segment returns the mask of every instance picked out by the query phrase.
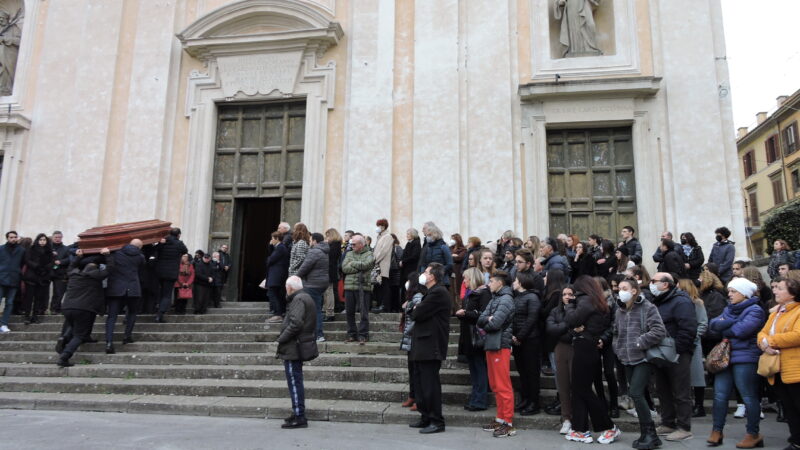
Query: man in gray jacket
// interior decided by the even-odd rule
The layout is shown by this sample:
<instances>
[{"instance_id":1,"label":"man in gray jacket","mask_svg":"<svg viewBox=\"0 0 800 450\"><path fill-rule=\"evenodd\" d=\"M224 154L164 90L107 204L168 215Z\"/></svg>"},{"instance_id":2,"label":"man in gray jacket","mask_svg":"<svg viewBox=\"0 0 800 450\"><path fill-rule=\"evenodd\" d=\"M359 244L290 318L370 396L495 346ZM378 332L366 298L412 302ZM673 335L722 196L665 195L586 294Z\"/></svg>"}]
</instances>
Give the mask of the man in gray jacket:
<instances>
[{"instance_id":1,"label":"man in gray jacket","mask_svg":"<svg viewBox=\"0 0 800 450\"><path fill-rule=\"evenodd\" d=\"M302 280L296 276L288 277L286 282L287 300L287 310L278 339L278 344L276 357L284 361L285 372L292 405L292 413L281 427L285 429L302 428L307 428L307 420L305 414L305 397L303 379L303 361L314 359L318 353L315 340L316 318L314 301L303 288Z\"/></svg>"},{"instance_id":2,"label":"man in gray jacket","mask_svg":"<svg viewBox=\"0 0 800 450\"><path fill-rule=\"evenodd\" d=\"M316 337L318 342L324 342L323 325L322 314L323 296L329 282L329 245L325 240L323 235L319 233L313 233L311 236L311 246L302 264L298 270L297 275L303 280L305 292L314 300L317 310L317 314Z\"/></svg>"}]
</instances>

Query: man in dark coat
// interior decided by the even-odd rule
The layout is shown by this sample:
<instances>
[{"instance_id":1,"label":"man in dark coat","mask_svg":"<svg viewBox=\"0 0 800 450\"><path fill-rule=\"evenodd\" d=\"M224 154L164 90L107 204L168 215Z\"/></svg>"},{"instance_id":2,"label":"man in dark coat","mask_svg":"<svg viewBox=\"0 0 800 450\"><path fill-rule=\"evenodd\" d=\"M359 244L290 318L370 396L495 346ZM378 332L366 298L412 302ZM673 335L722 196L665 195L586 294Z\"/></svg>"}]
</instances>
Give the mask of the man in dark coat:
<instances>
[{"instance_id":1,"label":"man in dark coat","mask_svg":"<svg viewBox=\"0 0 800 450\"><path fill-rule=\"evenodd\" d=\"M627 247L630 260L637 264L642 264L642 246L635 236L635 229L630 226L624 226L621 232L621 236L626 247Z\"/></svg>"},{"instance_id":2,"label":"man in dark coat","mask_svg":"<svg viewBox=\"0 0 800 450\"><path fill-rule=\"evenodd\" d=\"M18 245L18 235L16 231L8 231L5 235L7 243L0 247L0 302L5 297L5 305L4 310L0 324L0 333L9 333L8 323L13 306L14 300L20 284L21 272L25 251L22 247Z\"/></svg>"},{"instance_id":3,"label":"man in dark coat","mask_svg":"<svg viewBox=\"0 0 800 450\"><path fill-rule=\"evenodd\" d=\"M690 367L698 325L694 304L687 294L676 286L676 281L669 273L659 272L652 277L650 291L654 296L653 303L657 306L667 332L674 340L679 358L677 364L670 364L666 367L654 367L653 371L656 382L656 388L661 404L661 424L658 428L659 434L665 434L668 441L681 441L692 437L691 430L692 409Z\"/></svg>"},{"instance_id":4,"label":"man in dark coat","mask_svg":"<svg viewBox=\"0 0 800 450\"><path fill-rule=\"evenodd\" d=\"M54 258L52 280L52 295L50 303L50 311L55 314L60 313L61 302L66 289L67 281L67 272L70 262L70 251L69 247L63 244L63 233L60 231L54 231L52 235L52 249L54 253Z\"/></svg>"},{"instance_id":5,"label":"man in dark coat","mask_svg":"<svg viewBox=\"0 0 800 450\"><path fill-rule=\"evenodd\" d=\"M284 361L285 372L292 405L292 415L287 418L282 426L283 429L307 428L307 420L305 416L305 397L303 379L303 361L314 359L318 353L316 349L316 337L317 319L316 306L313 299L303 288L302 280L296 276L287 278L286 285L288 309L281 327L281 331L277 340L278 344L276 357ZM301 346L305 349L310 349L310 354L301 351Z\"/></svg>"},{"instance_id":6,"label":"man in dark coat","mask_svg":"<svg viewBox=\"0 0 800 450\"><path fill-rule=\"evenodd\" d=\"M267 274L266 279L267 294L270 304L270 309L273 316L266 321L270 323L281 323L286 309L286 296L284 288L285 282L288 276L288 272L290 253L289 248L284 240L284 235L277 231L272 233L270 244L270 253L266 263Z\"/></svg>"},{"instance_id":7,"label":"man in dark coat","mask_svg":"<svg viewBox=\"0 0 800 450\"><path fill-rule=\"evenodd\" d=\"M664 231L661 235L658 245L655 252L652 257L653 261L657 263L657 270L660 272L671 272L668 270L662 270L662 266L664 258L663 256L663 252L661 248L661 242L665 239L675 242L673 240L673 234L669 231ZM683 254L683 250L682 246L678 243L674 243L673 248L675 252L679 255Z\"/></svg>"},{"instance_id":8,"label":"man in dark coat","mask_svg":"<svg viewBox=\"0 0 800 450\"><path fill-rule=\"evenodd\" d=\"M442 361L446 359L449 339L451 303L449 291L444 285L445 269L443 265L438 263L431 263L419 278L429 291L412 311L410 316L416 322L412 335L412 344L409 359L414 362L415 378L416 383L415 390L417 408L421 415L421 419L409 425L413 428L420 428L420 433L427 434L445 431L445 423L442 411L441 383L439 374Z\"/></svg>"},{"instance_id":9,"label":"man in dark coat","mask_svg":"<svg viewBox=\"0 0 800 450\"><path fill-rule=\"evenodd\" d=\"M164 316L171 306L174 292L174 286L178 276L180 262L182 255L188 253L188 249L180 239L181 231L179 228L172 228L169 235L156 246L156 256L155 271L159 281L160 287L160 300L158 313L156 318L156 322L161 323L166 323Z\"/></svg>"},{"instance_id":10,"label":"man in dark coat","mask_svg":"<svg viewBox=\"0 0 800 450\"><path fill-rule=\"evenodd\" d=\"M311 247L308 252L306 257L298 270L297 274L303 281L304 287L304 291L310 295L316 304L317 312L317 339L321 342L325 341L323 329L323 314L322 310L324 293L329 283L329 244L324 240L324 236L319 233L312 233L311 242Z\"/></svg>"},{"instance_id":11,"label":"man in dark coat","mask_svg":"<svg viewBox=\"0 0 800 450\"><path fill-rule=\"evenodd\" d=\"M676 252L675 247L675 243L669 239L662 239L660 247L662 255L662 261L658 267L659 272L664 272L677 274L679 278L685 278L685 266L682 248Z\"/></svg>"},{"instance_id":12,"label":"man in dark coat","mask_svg":"<svg viewBox=\"0 0 800 450\"><path fill-rule=\"evenodd\" d=\"M114 269L109 271L106 292L107 311L106 324L106 353L111 354L115 353L113 345L113 334L118 314L122 307L126 307L126 318L123 344L133 343L132 333L136 320L141 298L141 290L140 273L143 269L145 262L141 249L143 245L142 241L134 238L130 243L112 254L110 258L114 260Z\"/></svg>"},{"instance_id":13,"label":"man in dark coat","mask_svg":"<svg viewBox=\"0 0 800 450\"><path fill-rule=\"evenodd\" d=\"M65 334L60 337L56 345L56 351L61 355L57 364L60 368L74 366L69 360L83 342L88 342L97 315L105 312L105 296L103 288L103 281L114 268L114 258L109 257L110 251L105 248L101 250L101 256L93 256L83 257L82 250L78 250L77 258L71 263L68 272L68 285L62 304L62 310L65 320L64 326ZM100 267L105 262L105 268Z\"/></svg>"},{"instance_id":14,"label":"man in dark coat","mask_svg":"<svg viewBox=\"0 0 800 450\"><path fill-rule=\"evenodd\" d=\"M543 270L542 276L546 275L547 271L552 270L561 270L568 277L571 270L571 266L565 257L556 252L557 244L556 240L550 237L544 239L540 252L543 258L544 258L542 262Z\"/></svg>"},{"instance_id":15,"label":"man in dark coat","mask_svg":"<svg viewBox=\"0 0 800 450\"><path fill-rule=\"evenodd\" d=\"M719 268L719 277L723 284L727 284L733 276L732 268L735 256L735 243L728 240L731 234L730 230L725 227L720 227L715 230L716 242L713 246L709 257L708 262L717 264Z\"/></svg>"},{"instance_id":16,"label":"man in dark coat","mask_svg":"<svg viewBox=\"0 0 800 450\"><path fill-rule=\"evenodd\" d=\"M195 264L195 274L193 302L193 306L194 314L205 314L207 310L208 305L211 300L214 287L215 275L215 267L210 254L204 253L199 262Z\"/></svg>"}]
</instances>

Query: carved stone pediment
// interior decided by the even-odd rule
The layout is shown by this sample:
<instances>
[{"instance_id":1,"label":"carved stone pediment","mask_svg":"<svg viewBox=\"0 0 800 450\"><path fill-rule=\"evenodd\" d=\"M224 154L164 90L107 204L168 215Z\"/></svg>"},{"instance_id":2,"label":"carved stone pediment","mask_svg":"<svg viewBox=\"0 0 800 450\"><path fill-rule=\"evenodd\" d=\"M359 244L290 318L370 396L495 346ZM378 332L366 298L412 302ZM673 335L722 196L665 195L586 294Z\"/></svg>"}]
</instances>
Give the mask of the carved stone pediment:
<instances>
[{"instance_id":1,"label":"carved stone pediment","mask_svg":"<svg viewBox=\"0 0 800 450\"><path fill-rule=\"evenodd\" d=\"M199 59L207 60L225 55L298 50L304 52L312 51L320 56L331 46L336 45L343 34L340 24L331 20L332 16L327 12L311 4L300 1L272 0L243 0L217 9L194 22L177 36L189 54Z\"/></svg>"}]
</instances>

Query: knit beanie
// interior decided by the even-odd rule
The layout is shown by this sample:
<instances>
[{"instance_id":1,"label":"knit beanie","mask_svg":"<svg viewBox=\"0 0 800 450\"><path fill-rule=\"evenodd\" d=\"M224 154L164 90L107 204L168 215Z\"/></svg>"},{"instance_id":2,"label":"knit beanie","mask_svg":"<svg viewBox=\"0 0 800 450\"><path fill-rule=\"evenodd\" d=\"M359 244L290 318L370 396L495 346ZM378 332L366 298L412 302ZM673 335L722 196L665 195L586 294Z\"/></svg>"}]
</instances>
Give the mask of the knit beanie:
<instances>
[{"instance_id":1,"label":"knit beanie","mask_svg":"<svg viewBox=\"0 0 800 450\"><path fill-rule=\"evenodd\" d=\"M733 278L728 284L728 289L733 289L737 291L747 298L751 298L757 289L757 285L745 278L740 277L738 278Z\"/></svg>"}]
</instances>

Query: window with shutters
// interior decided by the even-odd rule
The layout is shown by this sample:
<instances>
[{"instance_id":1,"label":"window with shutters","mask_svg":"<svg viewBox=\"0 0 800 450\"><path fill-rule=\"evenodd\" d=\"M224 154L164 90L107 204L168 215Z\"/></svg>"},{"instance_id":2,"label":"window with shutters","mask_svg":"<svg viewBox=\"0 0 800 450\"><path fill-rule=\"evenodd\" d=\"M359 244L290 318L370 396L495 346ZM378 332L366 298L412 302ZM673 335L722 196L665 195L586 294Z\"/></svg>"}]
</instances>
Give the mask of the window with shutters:
<instances>
[{"instance_id":1,"label":"window with shutters","mask_svg":"<svg viewBox=\"0 0 800 450\"><path fill-rule=\"evenodd\" d=\"M798 169L794 169L791 173L791 179L792 183L793 193L796 194L800 191L800 168L796 168Z\"/></svg>"},{"instance_id":2,"label":"window with shutters","mask_svg":"<svg viewBox=\"0 0 800 450\"><path fill-rule=\"evenodd\" d=\"M770 178L771 183L773 192L773 198L775 207L776 206L781 204L785 201L784 197L784 193L782 177L779 173L778 175Z\"/></svg>"},{"instance_id":3,"label":"window with shutters","mask_svg":"<svg viewBox=\"0 0 800 450\"><path fill-rule=\"evenodd\" d=\"M771 164L778 159L777 139L777 135L770 136L765 142L766 156L766 160L767 164Z\"/></svg>"},{"instance_id":4,"label":"window with shutters","mask_svg":"<svg viewBox=\"0 0 800 450\"><path fill-rule=\"evenodd\" d=\"M748 202L750 221L751 226L756 226L760 224L759 217L758 205L757 200L757 193L756 189L751 189L753 190L748 191Z\"/></svg>"},{"instance_id":5,"label":"window with shutters","mask_svg":"<svg viewBox=\"0 0 800 450\"><path fill-rule=\"evenodd\" d=\"M747 152L743 157L743 162L744 174L745 178L751 176L755 171L754 153L752 149L751 151Z\"/></svg>"},{"instance_id":6,"label":"window with shutters","mask_svg":"<svg viewBox=\"0 0 800 450\"><path fill-rule=\"evenodd\" d=\"M783 140L784 154L787 155L792 153L798 149L798 127L797 122L793 122L784 129L783 134Z\"/></svg>"}]
</instances>

